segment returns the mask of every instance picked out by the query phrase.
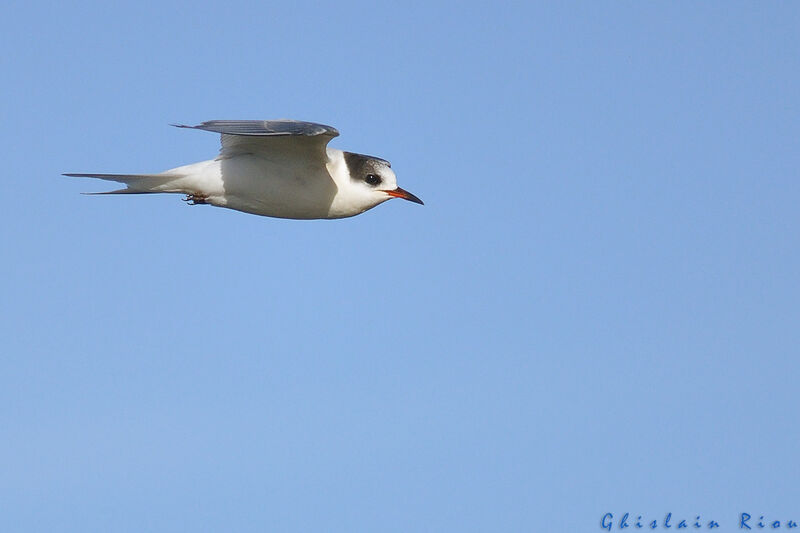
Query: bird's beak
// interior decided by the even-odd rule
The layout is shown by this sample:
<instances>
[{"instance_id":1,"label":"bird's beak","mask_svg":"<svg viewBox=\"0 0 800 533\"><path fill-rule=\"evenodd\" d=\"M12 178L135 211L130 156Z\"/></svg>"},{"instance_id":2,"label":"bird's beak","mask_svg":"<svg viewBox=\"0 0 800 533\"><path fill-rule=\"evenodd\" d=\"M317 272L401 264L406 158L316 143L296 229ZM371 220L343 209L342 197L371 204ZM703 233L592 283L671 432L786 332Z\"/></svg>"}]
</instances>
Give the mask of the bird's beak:
<instances>
[{"instance_id":1,"label":"bird's beak","mask_svg":"<svg viewBox=\"0 0 800 533\"><path fill-rule=\"evenodd\" d=\"M399 187L393 190L389 190L385 191L389 196L400 198L422 205L424 205L423 201L416 196L409 192Z\"/></svg>"}]
</instances>

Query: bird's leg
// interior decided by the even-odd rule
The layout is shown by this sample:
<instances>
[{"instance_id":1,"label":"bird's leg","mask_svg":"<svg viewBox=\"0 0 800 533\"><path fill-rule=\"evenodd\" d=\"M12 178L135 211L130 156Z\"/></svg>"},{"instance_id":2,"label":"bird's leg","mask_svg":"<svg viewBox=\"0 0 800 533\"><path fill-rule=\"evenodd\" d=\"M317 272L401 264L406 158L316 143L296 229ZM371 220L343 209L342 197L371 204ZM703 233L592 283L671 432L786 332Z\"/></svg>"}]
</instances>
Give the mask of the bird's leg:
<instances>
[{"instance_id":1,"label":"bird's leg","mask_svg":"<svg viewBox=\"0 0 800 533\"><path fill-rule=\"evenodd\" d=\"M190 205L194 205L207 204L207 196L199 194L187 194L183 201L187 202Z\"/></svg>"}]
</instances>

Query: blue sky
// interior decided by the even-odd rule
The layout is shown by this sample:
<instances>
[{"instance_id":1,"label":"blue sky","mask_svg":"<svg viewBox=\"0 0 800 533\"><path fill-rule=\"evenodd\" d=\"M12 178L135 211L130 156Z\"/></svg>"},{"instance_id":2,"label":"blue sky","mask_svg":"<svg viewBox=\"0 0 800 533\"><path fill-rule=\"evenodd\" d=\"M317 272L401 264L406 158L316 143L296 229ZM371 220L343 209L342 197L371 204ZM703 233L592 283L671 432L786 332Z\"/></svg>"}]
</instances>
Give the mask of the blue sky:
<instances>
[{"instance_id":1,"label":"blue sky","mask_svg":"<svg viewBox=\"0 0 800 533\"><path fill-rule=\"evenodd\" d=\"M0 528L4 531L526 531L599 531L603 513L714 519L733 532L740 512L799 522L800 372L798 121L800 7L791 2L561 2L496 5L427 3L409 5L173 2L128 4L11 2L0 19L5 196L0 216L0 289ZM342 132L331 146L389 159L401 185L426 201L425 207L395 200L350 220L290 222L179 202L179 196L90 197L78 193L110 189L113 184L63 178L61 172L155 172L215 155L217 136L167 126L211 119L282 117L329 123Z\"/></svg>"}]
</instances>

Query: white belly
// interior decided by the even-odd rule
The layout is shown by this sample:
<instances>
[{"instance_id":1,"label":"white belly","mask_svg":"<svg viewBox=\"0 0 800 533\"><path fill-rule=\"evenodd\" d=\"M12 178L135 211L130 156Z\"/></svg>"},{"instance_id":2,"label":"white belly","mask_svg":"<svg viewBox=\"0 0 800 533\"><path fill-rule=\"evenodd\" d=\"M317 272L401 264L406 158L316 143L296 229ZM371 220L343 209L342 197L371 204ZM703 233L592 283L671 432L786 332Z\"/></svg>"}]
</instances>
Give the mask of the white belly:
<instances>
[{"instance_id":1,"label":"white belly","mask_svg":"<svg viewBox=\"0 0 800 533\"><path fill-rule=\"evenodd\" d=\"M307 166L270 161L264 158L250 155L238 155L233 157L201 162L170 170L169 173L180 173L186 176L175 183L180 183L182 191L188 194L199 194L205 197L207 203L218 206L260 215L283 218L309 219L328 218L337 189L334 182L323 167L311 165Z\"/></svg>"}]
</instances>

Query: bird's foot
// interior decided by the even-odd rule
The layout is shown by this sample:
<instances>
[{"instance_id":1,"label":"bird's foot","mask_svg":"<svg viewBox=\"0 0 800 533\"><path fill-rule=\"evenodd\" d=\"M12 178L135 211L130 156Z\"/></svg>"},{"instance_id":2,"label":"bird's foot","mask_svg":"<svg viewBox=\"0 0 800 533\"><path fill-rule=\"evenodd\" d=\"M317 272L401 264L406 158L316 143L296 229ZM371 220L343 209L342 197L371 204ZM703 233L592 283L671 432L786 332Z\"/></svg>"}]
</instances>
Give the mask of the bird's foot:
<instances>
[{"instance_id":1,"label":"bird's foot","mask_svg":"<svg viewBox=\"0 0 800 533\"><path fill-rule=\"evenodd\" d=\"M187 202L190 205L196 205L207 204L207 196L199 194L187 194L183 201Z\"/></svg>"}]
</instances>

